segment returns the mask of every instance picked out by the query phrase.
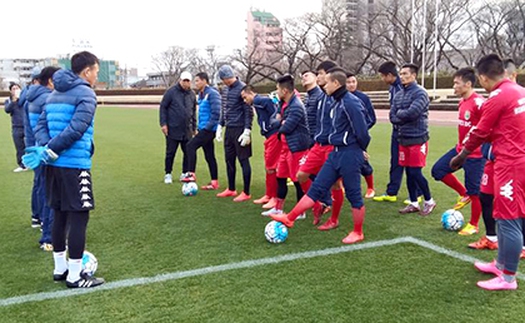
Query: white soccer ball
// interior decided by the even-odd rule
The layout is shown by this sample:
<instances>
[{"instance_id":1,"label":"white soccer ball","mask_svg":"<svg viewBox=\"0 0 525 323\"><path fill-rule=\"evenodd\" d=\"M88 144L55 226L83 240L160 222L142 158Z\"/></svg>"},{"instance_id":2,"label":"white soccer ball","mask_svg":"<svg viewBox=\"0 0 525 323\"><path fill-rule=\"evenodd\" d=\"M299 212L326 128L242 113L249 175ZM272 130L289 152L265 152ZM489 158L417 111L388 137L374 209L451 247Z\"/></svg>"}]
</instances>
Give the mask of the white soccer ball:
<instances>
[{"instance_id":1,"label":"white soccer ball","mask_svg":"<svg viewBox=\"0 0 525 323\"><path fill-rule=\"evenodd\" d=\"M91 253L87 251L84 251L82 259L82 271L87 274L87 275L92 276L94 275L98 267L98 261L95 256Z\"/></svg>"},{"instance_id":2,"label":"white soccer ball","mask_svg":"<svg viewBox=\"0 0 525 323\"><path fill-rule=\"evenodd\" d=\"M288 229L283 223L275 221L271 221L266 225L265 230L265 236L267 241L271 243L276 243L276 244L284 242L287 239L288 235Z\"/></svg>"},{"instance_id":3,"label":"white soccer ball","mask_svg":"<svg viewBox=\"0 0 525 323\"><path fill-rule=\"evenodd\" d=\"M182 194L185 196L195 196L198 192L198 185L194 182L186 182L188 183L184 183L182 187Z\"/></svg>"},{"instance_id":4,"label":"white soccer ball","mask_svg":"<svg viewBox=\"0 0 525 323\"><path fill-rule=\"evenodd\" d=\"M442 214L441 221L442 225L445 230L452 231L456 231L460 230L463 226L465 222L462 213L457 210L451 209L449 209Z\"/></svg>"}]
</instances>

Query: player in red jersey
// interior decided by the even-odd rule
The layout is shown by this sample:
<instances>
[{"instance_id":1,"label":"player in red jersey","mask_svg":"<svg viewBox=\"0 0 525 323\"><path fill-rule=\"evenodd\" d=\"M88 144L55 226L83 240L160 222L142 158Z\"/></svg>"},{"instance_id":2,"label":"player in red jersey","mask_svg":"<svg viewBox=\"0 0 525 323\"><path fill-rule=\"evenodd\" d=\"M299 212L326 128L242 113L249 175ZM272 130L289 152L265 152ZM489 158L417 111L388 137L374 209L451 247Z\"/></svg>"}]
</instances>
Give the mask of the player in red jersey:
<instances>
[{"instance_id":1,"label":"player in red jersey","mask_svg":"<svg viewBox=\"0 0 525 323\"><path fill-rule=\"evenodd\" d=\"M439 159L434 165L432 169L432 175L435 180L440 181L456 191L459 195L458 201L453 208L457 210L461 209L472 202L470 222L458 233L461 235L471 235L478 232L478 224L481 214L481 205L479 195L480 183L483 172L484 160L482 156L480 147L471 153L465 163L462 167L465 173L465 186L460 182L454 174L455 170L452 170L449 165L451 159L463 149L463 141L471 129L477 125L481 117L481 106L485 99L474 91L473 87L476 81L475 71L471 68L464 68L457 71L454 76L454 88L455 94L461 97L459 105L458 144Z\"/></svg>"},{"instance_id":2,"label":"player in red jersey","mask_svg":"<svg viewBox=\"0 0 525 323\"><path fill-rule=\"evenodd\" d=\"M525 210L525 89L506 78L503 61L495 53L482 58L476 66L479 76L479 82L490 94L488 100L484 103L482 116L477 126L471 131L464 144L462 151L452 159L450 165L452 169L457 169L463 165L470 153L474 151L484 142L492 142L495 159L494 164L494 211L493 215L498 225L498 238L499 246L497 259L490 263L475 262L475 267L485 273L495 274L496 278L476 283L480 288L491 290L510 290L517 289L516 275L523 243L522 228L524 224Z\"/></svg>"}]
</instances>

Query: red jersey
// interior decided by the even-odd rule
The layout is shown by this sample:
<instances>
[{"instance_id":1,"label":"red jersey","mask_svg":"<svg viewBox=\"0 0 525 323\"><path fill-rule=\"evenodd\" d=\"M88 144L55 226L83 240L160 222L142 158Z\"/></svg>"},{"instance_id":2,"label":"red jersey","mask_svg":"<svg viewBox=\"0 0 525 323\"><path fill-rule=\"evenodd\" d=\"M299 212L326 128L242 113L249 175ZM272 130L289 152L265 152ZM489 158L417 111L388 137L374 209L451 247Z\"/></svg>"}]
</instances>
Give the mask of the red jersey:
<instances>
[{"instance_id":1,"label":"red jersey","mask_svg":"<svg viewBox=\"0 0 525 323\"><path fill-rule=\"evenodd\" d=\"M484 102L482 110L482 116L476 127L472 130L464 145L467 150L474 151L484 142L492 142L493 146L493 151L496 158L496 163L513 164L517 162L525 161L525 88L507 79L498 83L490 94L488 99Z\"/></svg>"},{"instance_id":2,"label":"red jersey","mask_svg":"<svg viewBox=\"0 0 525 323\"><path fill-rule=\"evenodd\" d=\"M482 111L481 107L484 101L485 101L482 95L473 92L467 99L461 99L459 103L458 128L458 143L455 150L459 153L462 150L464 141L468 133L471 131L472 127L476 126L481 118ZM481 148L479 147L469 155L469 158L482 158Z\"/></svg>"}]
</instances>

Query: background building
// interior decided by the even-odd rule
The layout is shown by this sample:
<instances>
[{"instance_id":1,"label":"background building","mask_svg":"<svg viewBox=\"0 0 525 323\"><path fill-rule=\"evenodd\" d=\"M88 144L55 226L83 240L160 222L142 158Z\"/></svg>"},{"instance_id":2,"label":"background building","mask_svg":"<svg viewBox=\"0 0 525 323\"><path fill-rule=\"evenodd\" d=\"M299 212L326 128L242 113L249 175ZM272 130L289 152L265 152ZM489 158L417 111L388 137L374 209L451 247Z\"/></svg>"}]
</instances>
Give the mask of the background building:
<instances>
[{"instance_id":1,"label":"background building","mask_svg":"<svg viewBox=\"0 0 525 323\"><path fill-rule=\"evenodd\" d=\"M277 18L272 13L255 10L248 12L247 18L247 50L250 54L255 50L260 58L271 56L275 53L282 51L283 39L283 31Z\"/></svg>"}]
</instances>

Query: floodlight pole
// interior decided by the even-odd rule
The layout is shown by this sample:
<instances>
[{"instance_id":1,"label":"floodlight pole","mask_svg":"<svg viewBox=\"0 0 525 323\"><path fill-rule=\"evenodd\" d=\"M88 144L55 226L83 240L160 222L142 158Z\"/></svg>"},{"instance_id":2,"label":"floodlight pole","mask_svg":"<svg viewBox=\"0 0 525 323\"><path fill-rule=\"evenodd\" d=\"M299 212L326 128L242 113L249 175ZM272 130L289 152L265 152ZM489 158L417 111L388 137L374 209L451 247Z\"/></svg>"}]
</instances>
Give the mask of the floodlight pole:
<instances>
[{"instance_id":1,"label":"floodlight pole","mask_svg":"<svg viewBox=\"0 0 525 323\"><path fill-rule=\"evenodd\" d=\"M415 20L415 0L411 0L411 50L410 63L413 63L414 61L414 44L415 40L414 40Z\"/></svg>"},{"instance_id":2,"label":"floodlight pole","mask_svg":"<svg viewBox=\"0 0 525 323\"><path fill-rule=\"evenodd\" d=\"M427 1L425 0L423 2L423 48L422 57L421 72L422 74L421 79L422 77L421 84L423 88L425 84L425 73L426 53L426 36L427 28L426 23L427 5Z\"/></svg>"},{"instance_id":3,"label":"floodlight pole","mask_svg":"<svg viewBox=\"0 0 525 323\"><path fill-rule=\"evenodd\" d=\"M438 28L439 8L440 0L435 0L435 21L434 42L434 66L433 87L433 97L435 100L436 96L437 76L437 59L438 39Z\"/></svg>"}]
</instances>

